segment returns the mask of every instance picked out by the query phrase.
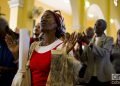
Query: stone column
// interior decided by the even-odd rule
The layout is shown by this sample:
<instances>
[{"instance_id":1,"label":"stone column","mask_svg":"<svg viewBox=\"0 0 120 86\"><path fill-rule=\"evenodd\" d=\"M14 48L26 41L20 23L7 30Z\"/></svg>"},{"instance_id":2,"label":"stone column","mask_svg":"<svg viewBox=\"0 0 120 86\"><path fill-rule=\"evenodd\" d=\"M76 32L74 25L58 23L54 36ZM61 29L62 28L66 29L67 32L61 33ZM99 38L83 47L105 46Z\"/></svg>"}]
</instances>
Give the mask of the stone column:
<instances>
[{"instance_id":1,"label":"stone column","mask_svg":"<svg viewBox=\"0 0 120 86\"><path fill-rule=\"evenodd\" d=\"M20 25L20 23L18 26L18 21L19 23L22 19L23 18L19 19L19 17L20 13L24 10L22 10L23 8L23 4L24 6L23 1L24 0L11 0L7 3L9 3L10 11L10 17L9 24L11 29L14 30L16 30L14 29Z\"/></svg>"}]
</instances>

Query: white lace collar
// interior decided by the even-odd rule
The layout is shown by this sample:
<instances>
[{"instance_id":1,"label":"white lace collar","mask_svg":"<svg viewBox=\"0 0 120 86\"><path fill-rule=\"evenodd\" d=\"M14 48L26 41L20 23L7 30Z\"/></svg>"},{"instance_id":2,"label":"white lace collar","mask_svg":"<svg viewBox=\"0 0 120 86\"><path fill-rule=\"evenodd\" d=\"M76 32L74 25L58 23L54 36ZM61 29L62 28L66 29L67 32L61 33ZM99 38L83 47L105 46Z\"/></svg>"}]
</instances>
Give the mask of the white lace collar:
<instances>
[{"instance_id":1,"label":"white lace collar","mask_svg":"<svg viewBox=\"0 0 120 86\"><path fill-rule=\"evenodd\" d=\"M61 43L63 42L59 39L49 45L45 46L36 46L35 51L39 53L44 53L49 51L53 49Z\"/></svg>"}]
</instances>

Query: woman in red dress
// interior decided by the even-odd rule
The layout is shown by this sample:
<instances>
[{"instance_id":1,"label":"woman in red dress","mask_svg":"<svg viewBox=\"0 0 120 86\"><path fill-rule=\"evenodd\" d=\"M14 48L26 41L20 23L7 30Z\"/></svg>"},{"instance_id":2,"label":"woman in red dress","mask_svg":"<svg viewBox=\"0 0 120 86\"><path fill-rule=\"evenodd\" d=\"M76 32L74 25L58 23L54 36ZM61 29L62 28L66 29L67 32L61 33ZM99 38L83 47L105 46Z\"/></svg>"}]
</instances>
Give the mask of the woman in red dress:
<instances>
[{"instance_id":1,"label":"woman in red dress","mask_svg":"<svg viewBox=\"0 0 120 86\"><path fill-rule=\"evenodd\" d=\"M48 10L46 11L45 12L41 18L41 24L40 22L41 26L40 24L41 31L44 35L43 40L39 45L40 46L36 46L35 49L32 54L30 60L30 67L32 82L31 81L32 86L46 86L47 79L49 74L51 61L51 50L53 50L57 48L57 46L59 46L62 42L62 41L58 39L63 35L64 35L65 28L63 22L62 16L58 13L53 11Z\"/></svg>"},{"instance_id":2,"label":"woman in red dress","mask_svg":"<svg viewBox=\"0 0 120 86\"><path fill-rule=\"evenodd\" d=\"M67 58L70 56L64 54L66 54L68 54L74 47L77 41L77 37L74 32L70 37L68 41L64 40L66 42L62 43L64 42L59 39L59 38L63 36L65 33L65 27L63 21L63 19L59 11L53 11L47 10L43 15L41 18L40 25L41 32L43 33L43 40L40 42L36 42L32 43L31 47L30 48L28 64L30 69L31 75L31 82L25 84L31 84L29 85L24 85L27 86L59 86L63 86L64 83L64 86L73 86L75 85L71 84L73 77L71 76L76 74L75 73L78 69L78 72L80 68L79 66L79 62L74 61L75 62L73 63L73 59L70 59L68 63L69 63L68 66L65 62L68 60L66 59ZM57 51L59 47L61 51L62 51L64 55L63 55L63 60L59 60L62 59L61 55L56 55L59 57L52 58L57 54L53 54L53 51ZM21 84L20 80L18 79L13 81L13 85L11 86L20 86L16 84ZM18 76L20 75L24 75L24 74L20 72ZM58 46L62 44L62 48L60 48L60 46ZM75 69L75 72L73 72L72 73L73 69ZM76 63L78 63L76 67L75 67ZM64 56L68 56L65 58ZM68 70L66 69L70 69L70 71ZM60 53L61 52L57 53L60 54ZM74 67L73 65L75 63ZM62 69L62 70L60 69L61 67ZM55 75L56 77L53 76ZM64 77L65 79L62 78ZM33 47L34 45L34 49ZM55 65L54 63L55 61ZM59 72L58 70L59 68ZM65 69L65 73L64 71ZM49 79L48 77L49 75ZM28 78L30 78L29 76ZM71 78L71 82L70 80ZM27 81L29 81L28 79ZM65 63L65 66L64 64ZM64 81L61 81L62 80ZM52 85L51 84L52 82Z\"/></svg>"}]
</instances>

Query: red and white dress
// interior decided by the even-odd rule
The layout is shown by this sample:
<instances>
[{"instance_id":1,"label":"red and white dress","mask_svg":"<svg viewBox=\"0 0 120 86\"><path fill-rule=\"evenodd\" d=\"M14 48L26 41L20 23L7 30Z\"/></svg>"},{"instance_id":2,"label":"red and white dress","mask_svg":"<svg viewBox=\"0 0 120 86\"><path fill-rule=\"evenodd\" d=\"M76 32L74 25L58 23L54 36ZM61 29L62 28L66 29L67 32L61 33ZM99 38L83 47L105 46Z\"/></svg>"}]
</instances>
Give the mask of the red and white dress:
<instances>
[{"instance_id":1,"label":"red and white dress","mask_svg":"<svg viewBox=\"0 0 120 86\"><path fill-rule=\"evenodd\" d=\"M51 50L55 50L62 42L62 41L58 39L59 40L57 40L51 44L47 46L37 46L33 52L30 60L30 65L31 75L32 81L31 79L32 83L32 86L46 86L47 79L49 74L50 69L51 59L52 58L51 55Z\"/></svg>"}]
</instances>

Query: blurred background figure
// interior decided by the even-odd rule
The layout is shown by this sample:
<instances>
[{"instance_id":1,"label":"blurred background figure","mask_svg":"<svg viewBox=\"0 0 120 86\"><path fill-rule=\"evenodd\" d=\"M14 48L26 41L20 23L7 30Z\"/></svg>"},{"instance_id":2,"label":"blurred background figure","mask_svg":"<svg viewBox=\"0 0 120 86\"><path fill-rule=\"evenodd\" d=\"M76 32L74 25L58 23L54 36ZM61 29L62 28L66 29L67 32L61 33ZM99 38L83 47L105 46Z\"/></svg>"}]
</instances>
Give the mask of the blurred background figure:
<instances>
[{"instance_id":1,"label":"blurred background figure","mask_svg":"<svg viewBox=\"0 0 120 86\"><path fill-rule=\"evenodd\" d=\"M33 32L33 37L30 38L30 43L31 45L34 41L38 41L42 40L42 36L43 34L41 32L40 27L40 23L38 23L35 27L34 31Z\"/></svg>"},{"instance_id":2,"label":"blurred background figure","mask_svg":"<svg viewBox=\"0 0 120 86\"><path fill-rule=\"evenodd\" d=\"M14 32L10 29L6 20L0 17L0 86L11 86L11 83L14 76L17 70L17 62L16 62L18 58L19 48L18 41L19 35Z\"/></svg>"},{"instance_id":3,"label":"blurred background figure","mask_svg":"<svg viewBox=\"0 0 120 86\"><path fill-rule=\"evenodd\" d=\"M70 33L66 32L64 35L63 33L60 39L60 40L64 41L69 40L70 36Z\"/></svg>"},{"instance_id":4,"label":"blurred background figure","mask_svg":"<svg viewBox=\"0 0 120 86\"><path fill-rule=\"evenodd\" d=\"M15 33L19 34L19 30L20 30L17 26L15 29Z\"/></svg>"},{"instance_id":5,"label":"blurred background figure","mask_svg":"<svg viewBox=\"0 0 120 86\"><path fill-rule=\"evenodd\" d=\"M94 29L92 27L88 27L86 30L86 32L85 32L87 37L89 41L93 38L94 33Z\"/></svg>"},{"instance_id":6,"label":"blurred background figure","mask_svg":"<svg viewBox=\"0 0 120 86\"><path fill-rule=\"evenodd\" d=\"M94 33L94 29L92 27L88 27L85 32L86 33L82 32L84 33L78 33L78 41L74 49L74 54L77 59L81 59L79 57L82 53L85 45L88 45L83 41L91 41L91 40L93 37ZM80 55L79 56L79 54L80 54Z\"/></svg>"},{"instance_id":7,"label":"blurred background figure","mask_svg":"<svg viewBox=\"0 0 120 86\"><path fill-rule=\"evenodd\" d=\"M68 32L66 32L65 36L68 41L70 37L70 33Z\"/></svg>"},{"instance_id":8,"label":"blurred background figure","mask_svg":"<svg viewBox=\"0 0 120 86\"><path fill-rule=\"evenodd\" d=\"M120 28L117 33L117 38L116 42L113 46L111 54L111 58L114 68L116 72L116 73L120 73Z\"/></svg>"}]
</instances>

